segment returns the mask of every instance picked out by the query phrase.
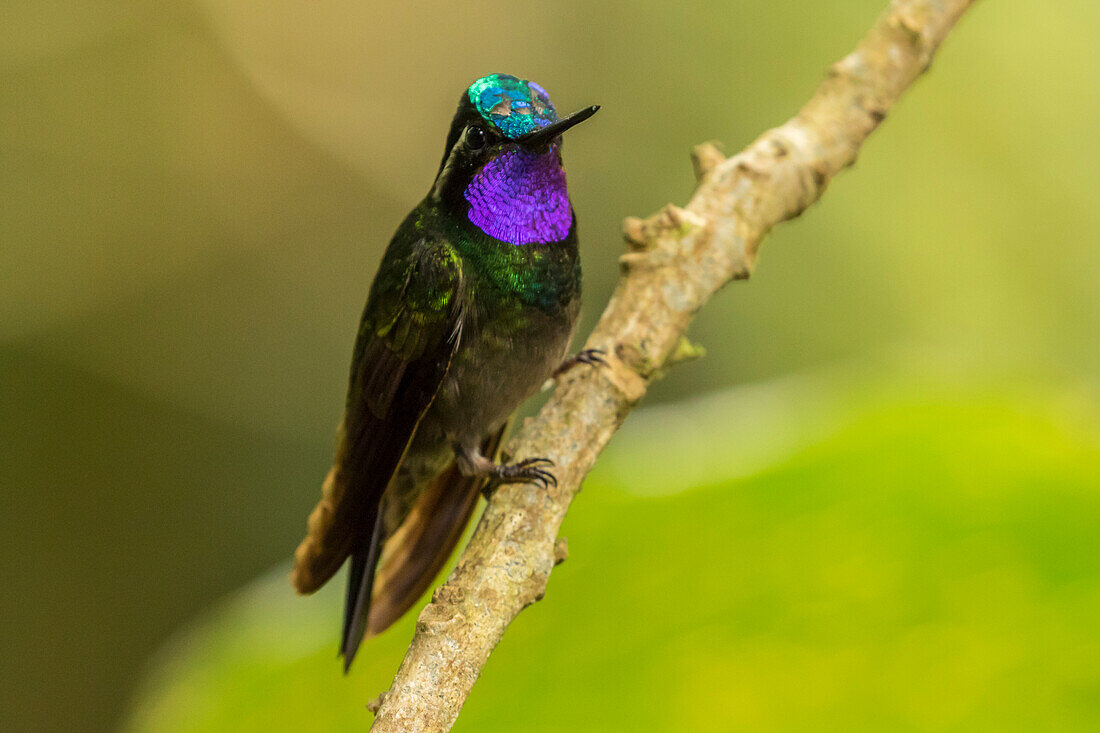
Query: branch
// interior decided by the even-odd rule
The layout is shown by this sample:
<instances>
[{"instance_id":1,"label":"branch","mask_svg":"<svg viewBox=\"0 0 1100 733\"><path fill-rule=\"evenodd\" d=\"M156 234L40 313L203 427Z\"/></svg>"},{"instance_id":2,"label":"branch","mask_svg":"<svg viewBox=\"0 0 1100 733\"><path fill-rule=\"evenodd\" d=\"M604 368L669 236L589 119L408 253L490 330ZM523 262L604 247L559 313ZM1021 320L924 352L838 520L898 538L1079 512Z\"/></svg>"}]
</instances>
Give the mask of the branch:
<instances>
[{"instance_id":1,"label":"branch","mask_svg":"<svg viewBox=\"0 0 1100 733\"><path fill-rule=\"evenodd\" d=\"M686 209L670 205L646 220L628 218L623 225L629 251L620 258L624 276L585 347L602 349L609 355L607 368L573 370L565 375L551 399L511 443L515 459L542 455L555 461L558 486L545 490L529 484L501 486L486 509L455 570L418 617L414 638L390 689L383 697L372 730L381 733L450 730L493 648L520 610L542 598L551 569L565 554L555 538L568 507L604 446L664 367L693 353L684 336L693 314L725 283L751 275L761 241L774 225L799 215L821 196L832 177L854 162L861 145L907 88L929 65L936 49L972 0L894 0L854 52L833 66L815 95L793 119L761 136L740 154L726 160L712 144L700 145L692 151L699 185Z\"/></svg>"}]
</instances>

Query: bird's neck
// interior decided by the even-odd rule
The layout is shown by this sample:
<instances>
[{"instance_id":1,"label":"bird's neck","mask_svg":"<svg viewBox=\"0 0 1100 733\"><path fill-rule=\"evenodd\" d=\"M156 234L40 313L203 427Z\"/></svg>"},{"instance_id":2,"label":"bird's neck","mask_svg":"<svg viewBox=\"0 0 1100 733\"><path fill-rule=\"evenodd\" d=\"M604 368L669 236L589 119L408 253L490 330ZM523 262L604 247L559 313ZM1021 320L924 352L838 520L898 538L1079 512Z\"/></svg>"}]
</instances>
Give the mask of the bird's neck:
<instances>
[{"instance_id":1,"label":"bird's neck","mask_svg":"<svg viewBox=\"0 0 1100 733\"><path fill-rule=\"evenodd\" d=\"M501 241L518 246L558 242L567 239L573 224L573 214L566 187L566 180L557 146L552 146L546 153L538 154L519 148L507 150L487 163L473 178L463 194L469 207L467 214L470 222L487 235Z\"/></svg>"}]
</instances>

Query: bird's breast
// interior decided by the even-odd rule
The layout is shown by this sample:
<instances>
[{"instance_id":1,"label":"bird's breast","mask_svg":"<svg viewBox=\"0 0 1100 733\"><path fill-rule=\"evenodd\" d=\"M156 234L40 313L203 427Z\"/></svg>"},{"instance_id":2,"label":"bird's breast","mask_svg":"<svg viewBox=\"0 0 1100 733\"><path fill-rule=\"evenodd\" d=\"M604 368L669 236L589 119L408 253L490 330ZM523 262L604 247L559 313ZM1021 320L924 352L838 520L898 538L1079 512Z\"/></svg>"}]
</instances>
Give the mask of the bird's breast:
<instances>
[{"instance_id":1,"label":"bird's breast","mask_svg":"<svg viewBox=\"0 0 1100 733\"><path fill-rule=\"evenodd\" d=\"M476 323L463 330L460 343L441 391L432 409L449 441L476 440L500 426L522 402L536 392L563 359L570 342L579 311L579 303L549 312L536 307L521 304L487 313L478 313Z\"/></svg>"}]
</instances>

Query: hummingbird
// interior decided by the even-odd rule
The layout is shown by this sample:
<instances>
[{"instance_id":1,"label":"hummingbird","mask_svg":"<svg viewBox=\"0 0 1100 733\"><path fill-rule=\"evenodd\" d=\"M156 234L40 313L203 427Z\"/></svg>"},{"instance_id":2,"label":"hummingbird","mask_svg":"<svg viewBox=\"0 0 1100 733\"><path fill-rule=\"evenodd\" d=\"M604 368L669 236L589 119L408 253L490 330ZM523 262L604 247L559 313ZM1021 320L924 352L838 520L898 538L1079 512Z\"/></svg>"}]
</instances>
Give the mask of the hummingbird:
<instances>
[{"instance_id":1,"label":"hummingbird","mask_svg":"<svg viewBox=\"0 0 1100 733\"><path fill-rule=\"evenodd\" d=\"M559 118L544 87L507 74L492 74L474 81L461 96L429 194L403 220L385 251L362 315L354 348L345 408L338 432L334 463L323 483L321 499L309 517L307 535L296 551L292 582L299 594L319 590L348 560L349 572L340 650L346 673L363 638L380 633L404 614L427 589L458 542L480 496L502 482L556 483L548 458L531 458L515 463L498 463L499 450L511 413L549 378L578 363L601 364L601 351L590 350L565 358L580 313L581 271L575 219L562 162L562 133L597 112L596 105Z\"/></svg>"}]
</instances>

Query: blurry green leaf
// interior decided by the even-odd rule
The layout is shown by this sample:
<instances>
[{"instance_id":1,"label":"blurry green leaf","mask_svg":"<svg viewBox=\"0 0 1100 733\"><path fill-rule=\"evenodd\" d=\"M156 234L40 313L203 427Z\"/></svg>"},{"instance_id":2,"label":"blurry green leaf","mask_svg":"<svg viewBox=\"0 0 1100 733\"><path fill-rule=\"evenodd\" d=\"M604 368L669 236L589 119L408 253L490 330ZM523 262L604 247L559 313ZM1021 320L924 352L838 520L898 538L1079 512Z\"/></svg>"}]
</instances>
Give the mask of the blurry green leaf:
<instances>
[{"instance_id":1,"label":"blurry green leaf","mask_svg":"<svg viewBox=\"0 0 1100 733\"><path fill-rule=\"evenodd\" d=\"M615 443L606 463L620 468L594 472L565 528L573 558L554 573L546 600L522 614L492 658L455 729L469 731L603 731L1096 729L1100 722L1100 440L1095 417L1069 395L1006 399L991 390L978 395L940 387L876 390L867 407L847 411L831 430L818 431L755 464L755 470L732 480L722 460L691 471L697 489L673 497L643 498L626 491L632 459L647 473L653 447L640 433ZM135 710L131 732L364 730L371 719L364 706L388 685L411 634L414 615L364 647L350 677L343 677L335 656L341 590L336 582L314 599L295 599L282 572L251 586L166 650ZM709 421L709 442L735 453L754 447ZM796 423L828 402L825 397L804 411L777 393L782 417ZM666 412L638 416L642 427L680 429ZM764 400L752 418L772 429ZM713 408L705 403L684 405L685 417ZM660 456L671 467L683 458L673 449Z\"/></svg>"}]
</instances>

